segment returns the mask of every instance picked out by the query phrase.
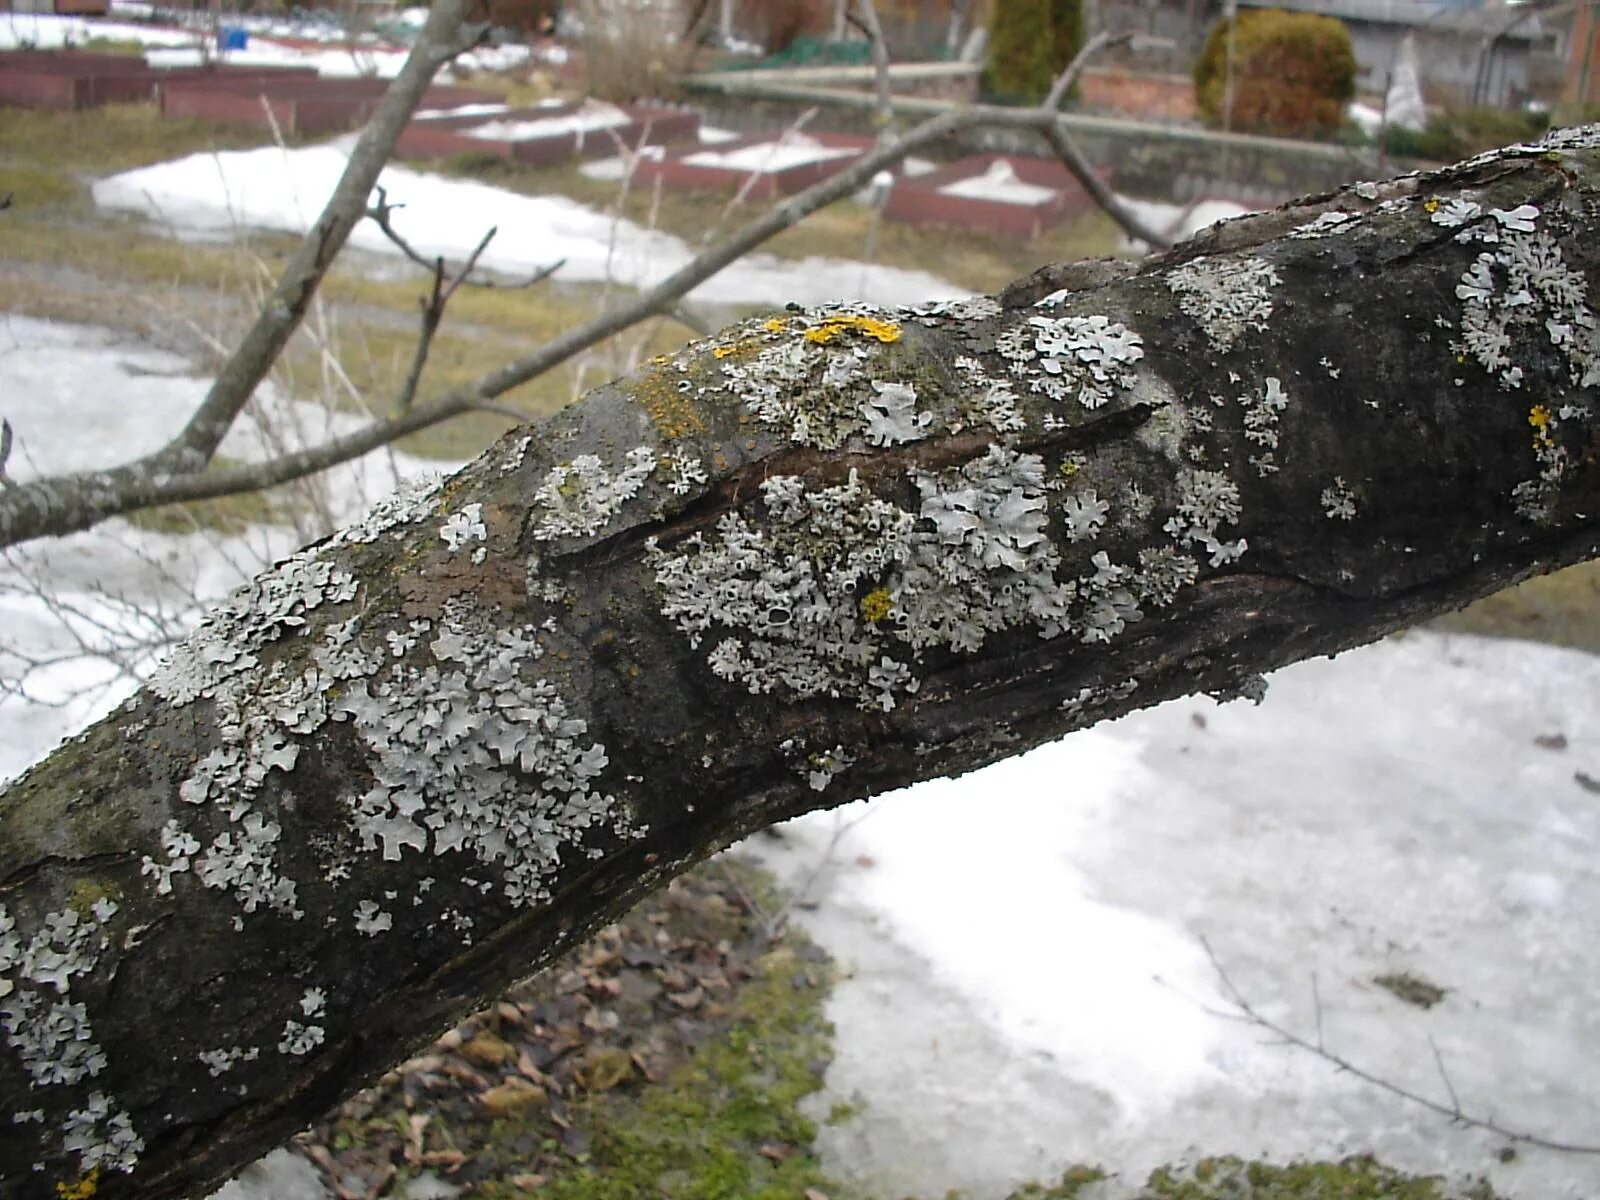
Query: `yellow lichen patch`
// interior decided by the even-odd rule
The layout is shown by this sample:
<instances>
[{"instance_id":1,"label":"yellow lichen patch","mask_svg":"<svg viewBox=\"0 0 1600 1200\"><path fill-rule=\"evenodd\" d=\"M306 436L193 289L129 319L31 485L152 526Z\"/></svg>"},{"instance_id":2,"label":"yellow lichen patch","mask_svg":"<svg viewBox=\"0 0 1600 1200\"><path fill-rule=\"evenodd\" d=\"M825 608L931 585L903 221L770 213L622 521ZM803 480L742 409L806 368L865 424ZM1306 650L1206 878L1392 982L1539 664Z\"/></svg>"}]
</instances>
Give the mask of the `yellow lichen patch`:
<instances>
[{"instance_id":1,"label":"yellow lichen patch","mask_svg":"<svg viewBox=\"0 0 1600 1200\"><path fill-rule=\"evenodd\" d=\"M730 343L721 344L714 347L712 352L714 357L719 360L735 357L746 357L758 351L761 347L761 343L754 338L746 338Z\"/></svg>"},{"instance_id":2,"label":"yellow lichen patch","mask_svg":"<svg viewBox=\"0 0 1600 1200\"><path fill-rule=\"evenodd\" d=\"M1426 212L1430 214L1437 212L1441 205L1439 198L1435 196L1431 196L1424 202L1423 207Z\"/></svg>"},{"instance_id":3,"label":"yellow lichen patch","mask_svg":"<svg viewBox=\"0 0 1600 1200\"><path fill-rule=\"evenodd\" d=\"M73 1183L56 1182L55 1189L60 1200L89 1200L97 1194L101 1168L96 1166Z\"/></svg>"},{"instance_id":4,"label":"yellow lichen patch","mask_svg":"<svg viewBox=\"0 0 1600 1200\"><path fill-rule=\"evenodd\" d=\"M862 615L865 620L872 623L880 622L889 616L893 607L893 597L887 587L879 586L866 593L861 599L860 606Z\"/></svg>"},{"instance_id":5,"label":"yellow lichen patch","mask_svg":"<svg viewBox=\"0 0 1600 1200\"><path fill-rule=\"evenodd\" d=\"M635 388L635 396L642 404L663 436L668 439L675 439L704 431L705 427L691 395L679 390L678 383L684 377L669 371L656 369L643 376Z\"/></svg>"},{"instance_id":6,"label":"yellow lichen patch","mask_svg":"<svg viewBox=\"0 0 1600 1200\"><path fill-rule=\"evenodd\" d=\"M1548 407L1542 404L1536 404L1529 410L1528 423L1534 430L1534 448L1538 450L1548 448L1552 445L1551 428L1553 417Z\"/></svg>"},{"instance_id":7,"label":"yellow lichen patch","mask_svg":"<svg viewBox=\"0 0 1600 1200\"><path fill-rule=\"evenodd\" d=\"M787 327L787 323L783 319L777 318L770 318L763 324L766 331L773 333L779 333L784 331Z\"/></svg>"},{"instance_id":8,"label":"yellow lichen patch","mask_svg":"<svg viewBox=\"0 0 1600 1200\"><path fill-rule=\"evenodd\" d=\"M840 314L825 317L816 325L806 330L804 336L810 342L822 345L830 344L846 333L854 333L886 344L898 341L901 336L901 328L898 323L864 315Z\"/></svg>"}]
</instances>

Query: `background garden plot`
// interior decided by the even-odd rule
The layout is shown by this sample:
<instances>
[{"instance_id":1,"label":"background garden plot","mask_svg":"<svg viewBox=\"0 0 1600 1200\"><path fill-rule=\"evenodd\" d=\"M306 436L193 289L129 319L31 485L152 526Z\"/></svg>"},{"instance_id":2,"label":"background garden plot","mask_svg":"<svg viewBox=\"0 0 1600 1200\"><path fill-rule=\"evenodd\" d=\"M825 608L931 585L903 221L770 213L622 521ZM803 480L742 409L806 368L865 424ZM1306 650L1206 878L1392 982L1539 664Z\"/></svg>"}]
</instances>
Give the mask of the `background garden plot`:
<instances>
[{"instance_id":1,"label":"background garden plot","mask_svg":"<svg viewBox=\"0 0 1600 1200\"><path fill-rule=\"evenodd\" d=\"M394 228L424 255L464 260L491 225L499 231L479 261L486 269L522 276L563 258L557 281L609 281L641 288L652 286L686 265L697 252L681 239L558 196L530 196L475 181L444 177L391 164L379 179L390 201L406 206L393 214ZM344 169L353 138L326 145L200 154L116 175L94 184L94 198L101 207L143 213L182 235L217 237L244 226L301 233L316 215ZM704 304L779 307L788 303L812 305L837 301L897 305L964 297L971 293L929 273L835 258L784 259L757 252L740 259L689 293L686 299ZM356 248L399 254L377 226L363 222L350 239Z\"/></svg>"}]
</instances>

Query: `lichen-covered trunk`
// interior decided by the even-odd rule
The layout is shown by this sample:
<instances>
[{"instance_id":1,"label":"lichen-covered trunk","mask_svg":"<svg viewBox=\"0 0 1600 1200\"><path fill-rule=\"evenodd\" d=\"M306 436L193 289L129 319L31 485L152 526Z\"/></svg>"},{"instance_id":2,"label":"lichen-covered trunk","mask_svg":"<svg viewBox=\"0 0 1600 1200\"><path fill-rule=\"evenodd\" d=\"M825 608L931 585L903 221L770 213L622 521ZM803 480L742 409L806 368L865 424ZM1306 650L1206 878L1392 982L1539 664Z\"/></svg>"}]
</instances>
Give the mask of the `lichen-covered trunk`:
<instances>
[{"instance_id":1,"label":"lichen-covered trunk","mask_svg":"<svg viewBox=\"0 0 1600 1200\"><path fill-rule=\"evenodd\" d=\"M1596 550L1600 532L1600 337L1590 299L1600 262L1600 134L1592 129L1425 177L1351 191L1221 227L1140 270L1046 271L991 298L903 311L793 311L747 322L604 387L539 431L516 431L448 482L389 500L361 523L286 560L218 610L139 695L0 795L0 1197L193 1195L286 1136L516 976L529 972L694 859L775 819L993 761L1103 718L1195 690L1252 695L1264 670L1353 644Z\"/></svg>"}]
</instances>

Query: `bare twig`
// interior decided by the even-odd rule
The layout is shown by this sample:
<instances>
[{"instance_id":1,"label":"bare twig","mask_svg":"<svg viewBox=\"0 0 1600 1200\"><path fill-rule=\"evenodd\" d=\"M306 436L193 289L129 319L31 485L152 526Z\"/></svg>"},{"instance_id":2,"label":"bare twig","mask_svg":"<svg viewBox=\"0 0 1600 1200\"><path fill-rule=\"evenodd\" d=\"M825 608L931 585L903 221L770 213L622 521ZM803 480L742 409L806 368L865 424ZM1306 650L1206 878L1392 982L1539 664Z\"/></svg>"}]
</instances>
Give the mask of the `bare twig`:
<instances>
[{"instance_id":1,"label":"bare twig","mask_svg":"<svg viewBox=\"0 0 1600 1200\"><path fill-rule=\"evenodd\" d=\"M6 471L13 444L13 431L8 419L0 418L0 487L9 487L13 485Z\"/></svg>"},{"instance_id":2,"label":"bare twig","mask_svg":"<svg viewBox=\"0 0 1600 1200\"><path fill-rule=\"evenodd\" d=\"M799 886L791 890L780 908L772 915L771 928L780 933L786 926L790 912L797 907L803 907L811 903L809 897L810 891L822 873L834 860L834 855L845 836L859 824L877 811L870 807L864 807L862 811L848 821L841 821L836 812L833 831L827 844Z\"/></svg>"},{"instance_id":3,"label":"bare twig","mask_svg":"<svg viewBox=\"0 0 1600 1200\"><path fill-rule=\"evenodd\" d=\"M1316 1046L1319 1051L1325 1047L1323 1009L1316 972L1311 973L1311 986L1316 1025Z\"/></svg>"},{"instance_id":4,"label":"bare twig","mask_svg":"<svg viewBox=\"0 0 1600 1200\"><path fill-rule=\"evenodd\" d=\"M7 191L0 199L0 212L9 209L13 206L14 198L14 192Z\"/></svg>"},{"instance_id":5,"label":"bare twig","mask_svg":"<svg viewBox=\"0 0 1600 1200\"><path fill-rule=\"evenodd\" d=\"M1055 80L1041 107L1051 111L1057 110L1094 56L1113 45L1124 44L1132 40L1132 33L1110 34L1102 30L1090 39Z\"/></svg>"},{"instance_id":6,"label":"bare twig","mask_svg":"<svg viewBox=\"0 0 1600 1200\"><path fill-rule=\"evenodd\" d=\"M878 104L875 120L881 132L890 128L894 116L890 74L890 61L886 42L874 0L855 0L860 13L858 24L865 32L869 40L874 67L875 87Z\"/></svg>"},{"instance_id":7,"label":"bare twig","mask_svg":"<svg viewBox=\"0 0 1600 1200\"><path fill-rule=\"evenodd\" d=\"M374 188L377 198L376 203L369 206L365 215L374 222L389 241L409 260L431 272L439 260L423 255L395 229L390 217L393 212L406 206L401 203L390 203L387 198L387 189L377 184ZM531 287L547 279L566 264L567 258L561 258L541 268L522 281L502 282L487 274L473 279L469 273L458 273L458 278L471 286L486 288L522 289Z\"/></svg>"},{"instance_id":8,"label":"bare twig","mask_svg":"<svg viewBox=\"0 0 1600 1200\"><path fill-rule=\"evenodd\" d=\"M1169 237L1147 225L1122 205L1120 201L1110 190L1059 123L1048 123L1041 128L1045 138L1062 162L1105 212L1131 236L1158 250L1168 249L1174 244Z\"/></svg>"},{"instance_id":9,"label":"bare twig","mask_svg":"<svg viewBox=\"0 0 1600 1200\"><path fill-rule=\"evenodd\" d=\"M448 277L443 257L437 258L433 265L433 280L431 294L421 302L420 331L411 366L396 402L396 410L403 413L411 407L436 334L450 300L475 266L478 259L497 233L497 227L491 227L478 242L460 271Z\"/></svg>"},{"instance_id":10,"label":"bare twig","mask_svg":"<svg viewBox=\"0 0 1600 1200\"><path fill-rule=\"evenodd\" d=\"M1227 998L1246 1022L1273 1035L1287 1045L1309 1052L1338 1069L1405 1101L1415 1104L1460 1125L1489 1132L1510 1142L1558 1152L1580 1155L1600 1155L1600 1144L1570 1142L1512 1129L1492 1119L1470 1115L1464 1111L1444 1069L1437 1047L1433 1047L1436 1062L1451 1099L1447 1105L1359 1066L1320 1044L1304 1037L1262 1014L1244 995L1226 971L1209 941L1202 936L1201 944Z\"/></svg>"},{"instance_id":11,"label":"bare twig","mask_svg":"<svg viewBox=\"0 0 1600 1200\"><path fill-rule=\"evenodd\" d=\"M1461 1120L1461 1107L1459 1098L1444 1063L1442 1055L1434 1038L1430 1035L1428 1039L1438 1073L1450 1097L1455 1120Z\"/></svg>"}]
</instances>

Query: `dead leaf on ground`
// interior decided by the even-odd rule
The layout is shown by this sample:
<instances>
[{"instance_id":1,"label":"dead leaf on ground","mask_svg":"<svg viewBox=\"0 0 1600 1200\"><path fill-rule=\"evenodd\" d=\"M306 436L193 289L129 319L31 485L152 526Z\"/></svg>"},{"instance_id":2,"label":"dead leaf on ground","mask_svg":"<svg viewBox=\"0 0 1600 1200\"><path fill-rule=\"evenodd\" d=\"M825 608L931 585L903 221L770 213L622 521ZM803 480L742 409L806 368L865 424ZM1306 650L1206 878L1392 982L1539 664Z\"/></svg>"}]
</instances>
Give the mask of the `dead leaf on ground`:
<instances>
[{"instance_id":1,"label":"dead leaf on ground","mask_svg":"<svg viewBox=\"0 0 1600 1200\"><path fill-rule=\"evenodd\" d=\"M619 1047L595 1047L589 1051L577 1073L577 1080L589 1091L607 1091L621 1084L633 1073L633 1062L629 1053Z\"/></svg>"},{"instance_id":2,"label":"dead leaf on ground","mask_svg":"<svg viewBox=\"0 0 1600 1200\"><path fill-rule=\"evenodd\" d=\"M697 986L688 991L670 994L668 998L673 1005L685 1011L692 1010L700 1005L704 997L704 990Z\"/></svg>"},{"instance_id":3,"label":"dead leaf on ground","mask_svg":"<svg viewBox=\"0 0 1600 1200\"><path fill-rule=\"evenodd\" d=\"M483 1092L478 1098L480 1104L488 1111L497 1116L509 1116L524 1112L532 1108L545 1106L548 1102L545 1090L519 1077L513 1077L506 1082Z\"/></svg>"},{"instance_id":4,"label":"dead leaf on ground","mask_svg":"<svg viewBox=\"0 0 1600 1200\"><path fill-rule=\"evenodd\" d=\"M1574 779L1582 789L1592 794L1600 794L1600 780L1580 770L1574 772Z\"/></svg>"},{"instance_id":5,"label":"dead leaf on ground","mask_svg":"<svg viewBox=\"0 0 1600 1200\"><path fill-rule=\"evenodd\" d=\"M758 1151L761 1156L775 1163L781 1163L793 1157L797 1152L797 1148L791 1145L769 1143L761 1146Z\"/></svg>"},{"instance_id":6,"label":"dead leaf on ground","mask_svg":"<svg viewBox=\"0 0 1600 1200\"><path fill-rule=\"evenodd\" d=\"M459 1053L469 1061L478 1066L492 1069L501 1067L515 1060L518 1056L517 1049L500 1037L486 1031L478 1034L461 1046Z\"/></svg>"},{"instance_id":7,"label":"dead leaf on ground","mask_svg":"<svg viewBox=\"0 0 1600 1200\"><path fill-rule=\"evenodd\" d=\"M1534 738L1534 744L1541 748L1554 751L1566 750L1568 746L1568 740L1563 733L1558 732L1553 734L1539 735Z\"/></svg>"},{"instance_id":8,"label":"dead leaf on ground","mask_svg":"<svg viewBox=\"0 0 1600 1200\"><path fill-rule=\"evenodd\" d=\"M1372 981L1405 1002L1424 1009L1429 1009L1444 999L1447 994L1447 990L1408 972L1399 972L1376 977Z\"/></svg>"}]
</instances>

